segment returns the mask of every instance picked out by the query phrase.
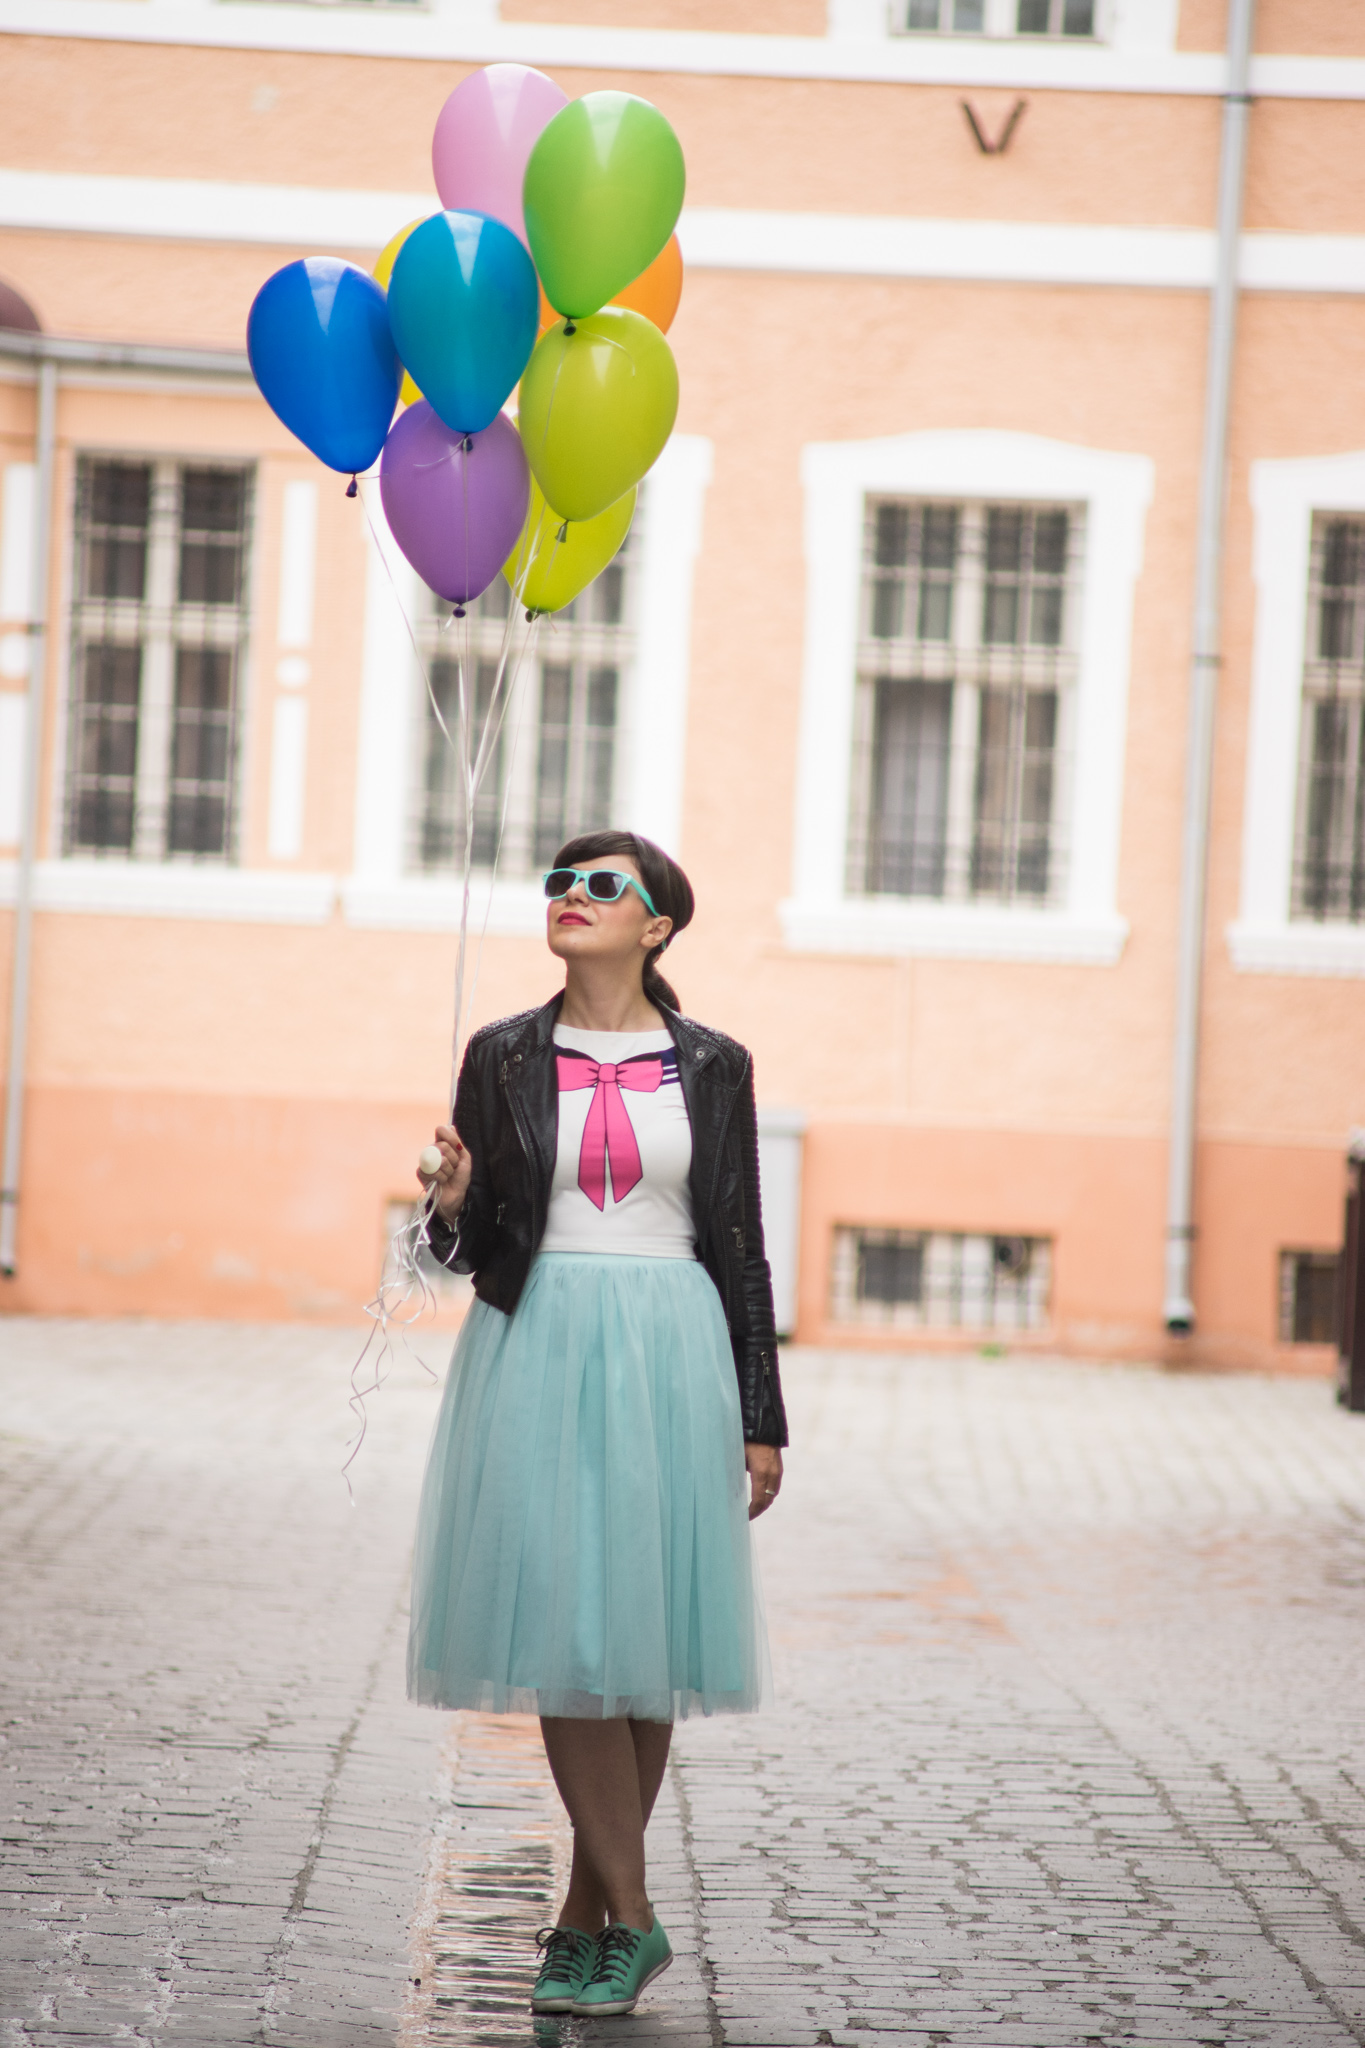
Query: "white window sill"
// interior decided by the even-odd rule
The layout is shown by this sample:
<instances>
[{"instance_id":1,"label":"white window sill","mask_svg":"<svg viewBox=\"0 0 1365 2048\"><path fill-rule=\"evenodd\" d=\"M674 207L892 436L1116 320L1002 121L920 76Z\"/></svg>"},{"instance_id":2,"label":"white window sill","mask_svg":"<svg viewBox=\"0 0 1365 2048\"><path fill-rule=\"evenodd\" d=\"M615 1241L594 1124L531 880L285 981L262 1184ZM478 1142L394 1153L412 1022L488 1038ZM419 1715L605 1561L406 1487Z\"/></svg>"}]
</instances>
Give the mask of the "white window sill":
<instances>
[{"instance_id":1,"label":"white window sill","mask_svg":"<svg viewBox=\"0 0 1365 2048\"><path fill-rule=\"evenodd\" d=\"M205 864L76 858L38 862L35 867L34 898L37 909L53 911L247 922L321 925L330 919L336 896L335 878L328 874L248 870ZM17 895L17 862L0 861L0 904L13 905Z\"/></svg>"},{"instance_id":2,"label":"white window sill","mask_svg":"<svg viewBox=\"0 0 1365 2048\"><path fill-rule=\"evenodd\" d=\"M1229 952L1235 970L1251 973L1348 978L1365 976L1365 925L1339 923L1259 924L1241 921L1227 925L1226 934Z\"/></svg>"},{"instance_id":3,"label":"white window sill","mask_svg":"<svg viewBox=\"0 0 1365 2048\"><path fill-rule=\"evenodd\" d=\"M352 880L342 883L341 898L346 923L365 928L451 931L459 927L464 893L459 884L445 877L417 875L386 882ZM470 891L469 931L514 936L543 936L545 928L545 900L540 882L494 881L491 892L487 879L475 878Z\"/></svg>"},{"instance_id":4,"label":"white window sill","mask_svg":"<svg viewBox=\"0 0 1365 2048\"><path fill-rule=\"evenodd\" d=\"M1063 912L967 905L844 898L831 901L791 900L778 906L785 943L791 951L846 954L893 955L1110 966L1120 959L1128 932L1128 921L1118 916L1082 918Z\"/></svg>"}]
</instances>

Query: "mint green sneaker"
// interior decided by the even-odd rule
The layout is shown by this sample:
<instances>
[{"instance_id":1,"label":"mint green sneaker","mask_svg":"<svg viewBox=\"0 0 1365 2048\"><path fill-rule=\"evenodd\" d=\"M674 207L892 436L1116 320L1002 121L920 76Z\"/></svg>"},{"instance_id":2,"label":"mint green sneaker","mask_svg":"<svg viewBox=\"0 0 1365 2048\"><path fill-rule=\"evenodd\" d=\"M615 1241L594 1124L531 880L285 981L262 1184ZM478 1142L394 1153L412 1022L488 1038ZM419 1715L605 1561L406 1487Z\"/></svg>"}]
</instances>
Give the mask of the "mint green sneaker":
<instances>
[{"instance_id":1,"label":"mint green sneaker","mask_svg":"<svg viewBox=\"0 0 1365 2048\"><path fill-rule=\"evenodd\" d=\"M543 1929L537 1934L537 1948L543 1952L543 1960L532 1991L530 2003L533 2013L567 2013L573 2009L577 1996L587 1981L595 1955L594 1939L574 1928L556 1926Z\"/></svg>"},{"instance_id":2,"label":"mint green sneaker","mask_svg":"<svg viewBox=\"0 0 1365 2048\"><path fill-rule=\"evenodd\" d=\"M674 1954L656 1914L652 1928L648 1933L617 1923L608 1927L596 1940L591 1971L572 2007L575 2016L600 2017L630 2014L644 1988L670 1965Z\"/></svg>"}]
</instances>

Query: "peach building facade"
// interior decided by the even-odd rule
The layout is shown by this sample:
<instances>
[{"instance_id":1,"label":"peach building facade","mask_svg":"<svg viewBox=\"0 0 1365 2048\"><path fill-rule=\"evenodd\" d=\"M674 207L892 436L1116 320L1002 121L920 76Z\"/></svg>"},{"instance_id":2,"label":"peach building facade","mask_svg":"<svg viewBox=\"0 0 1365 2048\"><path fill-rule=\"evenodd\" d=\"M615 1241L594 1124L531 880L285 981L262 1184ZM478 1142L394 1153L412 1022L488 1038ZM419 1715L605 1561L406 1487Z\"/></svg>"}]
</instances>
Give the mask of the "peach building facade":
<instances>
[{"instance_id":1,"label":"peach building facade","mask_svg":"<svg viewBox=\"0 0 1365 2048\"><path fill-rule=\"evenodd\" d=\"M266 0L1 0L0 280L12 290L0 343L0 996L9 1004L34 647L44 656L16 1257L0 1301L10 1311L347 1318L366 1298L448 1083L459 813L414 654L448 691L449 634L387 537L373 486L354 501L273 420L244 371L244 317L263 278L294 255L335 251L368 266L396 228L436 206L427 151L438 107L473 63L535 63L573 94L616 85L659 104L688 156L679 430L648 482L624 558L525 657L477 840L478 1022L550 994L536 877L568 828L612 818L657 836L685 862L701 909L670 963L687 1008L755 1051L783 1322L808 1342L1049 1346L1102 1354L1325 1368L1348 1139L1365 1110L1365 18L1331 0L1261 0L1256 19L1231 397L1194 1155L1193 1336L1167 1333L1163 1298L1193 594L1226 50L1219 0L447 0L330 6ZM36 454L44 352L53 417L52 498L44 521Z\"/></svg>"}]
</instances>

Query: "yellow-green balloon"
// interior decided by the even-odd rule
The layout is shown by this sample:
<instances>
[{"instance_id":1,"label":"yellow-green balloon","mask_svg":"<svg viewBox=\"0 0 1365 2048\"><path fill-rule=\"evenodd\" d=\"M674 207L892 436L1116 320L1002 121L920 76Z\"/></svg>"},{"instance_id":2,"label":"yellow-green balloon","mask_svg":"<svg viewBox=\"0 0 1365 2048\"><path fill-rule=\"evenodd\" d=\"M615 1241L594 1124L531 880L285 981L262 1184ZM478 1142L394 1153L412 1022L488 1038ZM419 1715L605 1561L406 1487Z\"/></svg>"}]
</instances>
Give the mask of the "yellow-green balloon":
<instances>
[{"instance_id":1,"label":"yellow-green balloon","mask_svg":"<svg viewBox=\"0 0 1365 2048\"><path fill-rule=\"evenodd\" d=\"M658 109L635 94L600 90L570 102L543 128L528 158L523 183L523 212L531 252L549 300L559 312L574 318L596 312L646 268L667 244L682 207L685 185L684 157L676 134Z\"/></svg>"},{"instance_id":2,"label":"yellow-green balloon","mask_svg":"<svg viewBox=\"0 0 1365 2048\"><path fill-rule=\"evenodd\" d=\"M650 469L669 437L678 407L678 372L667 342L654 323L625 308L608 307L576 323L560 322L541 337L520 382L519 426L527 458L546 499L567 520L585 522L615 503Z\"/></svg>"},{"instance_id":3,"label":"yellow-green balloon","mask_svg":"<svg viewBox=\"0 0 1365 2048\"><path fill-rule=\"evenodd\" d=\"M548 503L533 480L527 519L517 544L503 568L504 576L528 612L556 612L573 601L608 565L622 545L631 524L638 494L633 486L622 498L592 519L567 523Z\"/></svg>"}]
</instances>

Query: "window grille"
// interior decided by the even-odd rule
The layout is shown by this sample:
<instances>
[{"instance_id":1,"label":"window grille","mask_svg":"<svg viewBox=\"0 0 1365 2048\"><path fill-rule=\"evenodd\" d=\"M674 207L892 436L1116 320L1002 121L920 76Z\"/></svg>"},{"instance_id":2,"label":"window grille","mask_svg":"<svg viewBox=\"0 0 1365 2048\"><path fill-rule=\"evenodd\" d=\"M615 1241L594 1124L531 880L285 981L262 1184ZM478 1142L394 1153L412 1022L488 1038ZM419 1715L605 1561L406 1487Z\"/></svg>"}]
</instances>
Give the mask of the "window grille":
<instances>
[{"instance_id":1,"label":"window grille","mask_svg":"<svg viewBox=\"0 0 1365 2048\"><path fill-rule=\"evenodd\" d=\"M1338 1338L1338 1294L1341 1259L1337 1252L1285 1250L1280 1253L1280 1292L1279 1337L1283 1343L1335 1343Z\"/></svg>"},{"instance_id":2,"label":"window grille","mask_svg":"<svg viewBox=\"0 0 1365 2048\"><path fill-rule=\"evenodd\" d=\"M1097 32L1097 0L901 0L897 25L902 33L977 34L995 36L1031 36L1093 39Z\"/></svg>"},{"instance_id":3,"label":"window grille","mask_svg":"<svg viewBox=\"0 0 1365 2048\"><path fill-rule=\"evenodd\" d=\"M540 623L533 659L517 664L526 628L514 620L504 689L506 709L475 803L473 865L517 879L541 872L564 841L578 832L612 825L634 639L633 615L636 524L615 558L571 606ZM467 631L473 681L475 745L486 727L511 604L511 591L500 576L462 621L443 625L432 606L419 634L433 691L451 735L458 736L458 667L450 636ZM414 829L409 855L411 866L428 872L459 870L465 854L463 779L423 687Z\"/></svg>"},{"instance_id":4,"label":"window grille","mask_svg":"<svg viewBox=\"0 0 1365 2048\"><path fill-rule=\"evenodd\" d=\"M246 467L82 457L78 462L71 676L64 838L68 854L114 854L156 860L180 857L230 859L234 852L240 675L247 635L247 571L253 476Z\"/></svg>"},{"instance_id":5,"label":"window grille","mask_svg":"<svg viewBox=\"0 0 1365 2048\"><path fill-rule=\"evenodd\" d=\"M1333 517L1314 520L1302 703L1292 913L1300 919L1365 921L1365 520Z\"/></svg>"},{"instance_id":6,"label":"window grille","mask_svg":"<svg viewBox=\"0 0 1365 2048\"><path fill-rule=\"evenodd\" d=\"M1070 753L1077 665L1072 630L1083 537L1081 509L871 499L867 501L852 808L846 885L850 894L1046 903L1056 898L1064 880L1063 764Z\"/></svg>"},{"instance_id":7,"label":"window grille","mask_svg":"<svg viewBox=\"0 0 1365 2048\"><path fill-rule=\"evenodd\" d=\"M843 1227L835 1232L832 1301L836 1321L890 1327L925 1328L1031 1329L1046 1327L1049 1311L1052 1247L1049 1239L1006 1235Z\"/></svg>"}]
</instances>

